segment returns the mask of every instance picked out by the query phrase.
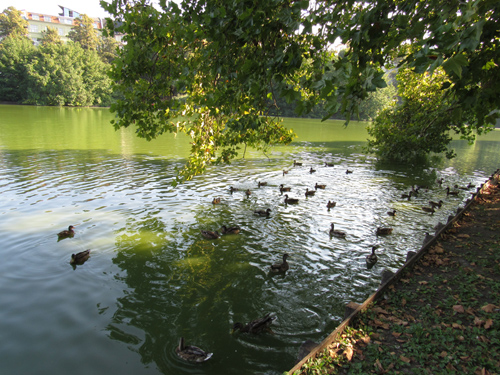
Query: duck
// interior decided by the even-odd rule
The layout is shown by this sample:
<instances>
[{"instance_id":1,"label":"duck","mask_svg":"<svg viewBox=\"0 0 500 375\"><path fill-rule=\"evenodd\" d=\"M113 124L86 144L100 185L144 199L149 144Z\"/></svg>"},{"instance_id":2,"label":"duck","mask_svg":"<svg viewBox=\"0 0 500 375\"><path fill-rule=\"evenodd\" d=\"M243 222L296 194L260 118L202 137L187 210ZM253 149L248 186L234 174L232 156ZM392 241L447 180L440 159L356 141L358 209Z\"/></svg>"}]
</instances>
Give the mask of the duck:
<instances>
[{"instance_id":1,"label":"duck","mask_svg":"<svg viewBox=\"0 0 500 375\"><path fill-rule=\"evenodd\" d=\"M372 253L366 256L366 262L367 266L371 267L372 266L377 262L378 258L375 252L378 247L379 246L372 246Z\"/></svg>"},{"instance_id":2,"label":"duck","mask_svg":"<svg viewBox=\"0 0 500 375\"><path fill-rule=\"evenodd\" d=\"M454 186L455 189L465 190L469 190L470 188L467 186L463 186L461 187L456 184Z\"/></svg>"},{"instance_id":3,"label":"duck","mask_svg":"<svg viewBox=\"0 0 500 375\"><path fill-rule=\"evenodd\" d=\"M89 259L90 255L90 249L87 249L87 250L80 252L71 255L70 264L75 265L81 265L87 261Z\"/></svg>"},{"instance_id":4,"label":"duck","mask_svg":"<svg viewBox=\"0 0 500 375\"><path fill-rule=\"evenodd\" d=\"M332 236L340 238L345 238L346 236L346 232L334 229L334 223L331 223L331 227L329 232L330 236Z\"/></svg>"},{"instance_id":5,"label":"duck","mask_svg":"<svg viewBox=\"0 0 500 375\"><path fill-rule=\"evenodd\" d=\"M294 168L296 166L302 166L303 164L304 163L298 162L297 163L295 159L294 161L293 164Z\"/></svg>"},{"instance_id":6,"label":"duck","mask_svg":"<svg viewBox=\"0 0 500 375\"><path fill-rule=\"evenodd\" d=\"M389 227L378 227L376 230L376 235L388 235L392 233L393 232L393 228Z\"/></svg>"},{"instance_id":7,"label":"duck","mask_svg":"<svg viewBox=\"0 0 500 375\"><path fill-rule=\"evenodd\" d=\"M396 209L391 210L393 211L389 211L386 213L390 216L396 216Z\"/></svg>"},{"instance_id":8,"label":"duck","mask_svg":"<svg viewBox=\"0 0 500 375\"><path fill-rule=\"evenodd\" d=\"M250 190L251 189L247 189L245 193L247 197L251 195L252 194Z\"/></svg>"},{"instance_id":9,"label":"duck","mask_svg":"<svg viewBox=\"0 0 500 375\"><path fill-rule=\"evenodd\" d=\"M259 189L261 186L267 186L267 182L260 182L259 180L258 185Z\"/></svg>"},{"instance_id":10,"label":"duck","mask_svg":"<svg viewBox=\"0 0 500 375\"><path fill-rule=\"evenodd\" d=\"M189 362L193 362L198 363L206 361L212 357L213 353L209 353L196 346L186 346L184 342L184 338L181 336L178 347L175 350L176 354L182 359Z\"/></svg>"},{"instance_id":11,"label":"duck","mask_svg":"<svg viewBox=\"0 0 500 375\"><path fill-rule=\"evenodd\" d=\"M450 187L448 187L446 188L447 196L451 195L453 196L457 196L458 194L458 192L456 191L450 191Z\"/></svg>"},{"instance_id":12,"label":"duck","mask_svg":"<svg viewBox=\"0 0 500 375\"><path fill-rule=\"evenodd\" d=\"M224 225L222 225L221 230L220 230L222 234L226 235L227 234L237 234L239 233L241 229L239 226L227 227Z\"/></svg>"},{"instance_id":13,"label":"duck","mask_svg":"<svg viewBox=\"0 0 500 375\"><path fill-rule=\"evenodd\" d=\"M295 198L289 198L287 194L285 194L285 204L297 204L299 203L299 199Z\"/></svg>"},{"instance_id":14,"label":"duck","mask_svg":"<svg viewBox=\"0 0 500 375\"><path fill-rule=\"evenodd\" d=\"M328 209L333 208L336 206L336 202L334 201L328 201L327 206Z\"/></svg>"},{"instance_id":15,"label":"duck","mask_svg":"<svg viewBox=\"0 0 500 375\"><path fill-rule=\"evenodd\" d=\"M283 176L284 176L289 173L289 170L285 170L284 168L283 172Z\"/></svg>"},{"instance_id":16,"label":"duck","mask_svg":"<svg viewBox=\"0 0 500 375\"><path fill-rule=\"evenodd\" d=\"M439 202L431 201L429 201L430 206L435 209L436 208L441 208L441 207L443 203L443 202L441 199Z\"/></svg>"},{"instance_id":17,"label":"duck","mask_svg":"<svg viewBox=\"0 0 500 375\"><path fill-rule=\"evenodd\" d=\"M229 191L230 189L230 193L232 193L236 191L240 191L239 190L238 188L233 188L235 187L230 186Z\"/></svg>"},{"instance_id":18,"label":"duck","mask_svg":"<svg viewBox=\"0 0 500 375\"><path fill-rule=\"evenodd\" d=\"M325 167L333 167L334 165L334 163L331 163L325 162Z\"/></svg>"},{"instance_id":19,"label":"duck","mask_svg":"<svg viewBox=\"0 0 500 375\"><path fill-rule=\"evenodd\" d=\"M437 178L436 183L441 186L444 181L444 179L442 178L438 179Z\"/></svg>"},{"instance_id":20,"label":"duck","mask_svg":"<svg viewBox=\"0 0 500 375\"><path fill-rule=\"evenodd\" d=\"M320 184L316 183L315 186L316 191L318 189L325 189L326 187L326 185L324 184Z\"/></svg>"},{"instance_id":21,"label":"duck","mask_svg":"<svg viewBox=\"0 0 500 375\"><path fill-rule=\"evenodd\" d=\"M428 212L432 214L435 212L435 209L432 207L423 206L422 209L423 211Z\"/></svg>"},{"instance_id":22,"label":"duck","mask_svg":"<svg viewBox=\"0 0 500 375\"><path fill-rule=\"evenodd\" d=\"M200 231L203 236L204 237L208 239L217 239L221 236L220 235L217 231L215 231L202 230Z\"/></svg>"},{"instance_id":23,"label":"duck","mask_svg":"<svg viewBox=\"0 0 500 375\"><path fill-rule=\"evenodd\" d=\"M401 196L401 198L410 200L411 197L413 193L411 190L409 193L403 193Z\"/></svg>"},{"instance_id":24,"label":"duck","mask_svg":"<svg viewBox=\"0 0 500 375\"><path fill-rule=\"evenodd\" d=\"M220 204L221 202L221 198L213 198L212 204Z\"/></svg>"},{"instance_id":25,"label":"duck","mask_svg":"<svg viewBox=\"0 0 500 375\"><path fill-rule=\"evenodd\" d=\"M261 209L256 210L255 209L254 214L261 216L264 216L269 217L270 215L271 209L269 208L265 209L267 210Z\"/></svg>"},{"instance_id":26,"label":"duck","mask_svg":"<svg viewBox=\"0 0 500 375\"><path fill-rule=\"evenodd\" d=\"M238 330L243 333L247 333L258 334L264 331L271 331L270 327L269 327L276 318L277 317L270 314L272 313L267 313L264 317L256 319L250 322L245 325L239 322L234 323L232 331L234 332Z\"/></svg>"},{"instance_id":27,"label":"duck","mask_svg":"<svg viewBox=\"0 0 500 375\"><path fill-rule=\"evenodd\" d=\"M283 255L283 262L281 263L276 263L272 265L271 266L271 272L279 273L280 272L285 272L289 269L289 265L286 260L289 256L290 255L286 253L284 254Z\"/></svg>"},{"instance_id":28,"label":"duck","mask_svg":"<svg viewBox=\"0 0 500 375\"><path fill-rule=\"evenodd\" d=\"M284 184L280 184L280 191L281 193L285 192L289 192L291 191L291 187L285 187Z\"/></svg>"},{"instance_id":29,"label":"duck","mask_svg":"<svg viewBox=\"0 0 500 375\"><path fill-rule=\"evenodd\" d=\"M57 236L61 239L69 237L73 237L75 233L74 230L74 226L72 225L70 225L67 230L64 230L58 233Z\"/></svg>"},{"instance_id":30,"label":"duck","mask_svg":"<svg viewBox=\"0 0 500 375\"><path fill-rule=\"evenodd\" d=\"M310 196L314 196L316 191L309 191L307 187L306 189L305 195L306 197Z\"/></svg>"},{"instance_id":31,"label":"duck","mask_svg":"<svg viewBox=\"0 0 500 375\"><path fill-rule=\"evenodd\" d=\"M309 172L312 174L312 173L316 172L315 168L314 170L313 167L311 167Z\"/></svg>"},{"instance_id":32,"label":"duck","mask_svg":"<svg viewBox=\"0 0 500 375\"><path fill-rule=\"evenodd\" d=\"M354 172L353 171L348 169L346 170L346 174L350 174Z\"/></svg>"}]
</instances>

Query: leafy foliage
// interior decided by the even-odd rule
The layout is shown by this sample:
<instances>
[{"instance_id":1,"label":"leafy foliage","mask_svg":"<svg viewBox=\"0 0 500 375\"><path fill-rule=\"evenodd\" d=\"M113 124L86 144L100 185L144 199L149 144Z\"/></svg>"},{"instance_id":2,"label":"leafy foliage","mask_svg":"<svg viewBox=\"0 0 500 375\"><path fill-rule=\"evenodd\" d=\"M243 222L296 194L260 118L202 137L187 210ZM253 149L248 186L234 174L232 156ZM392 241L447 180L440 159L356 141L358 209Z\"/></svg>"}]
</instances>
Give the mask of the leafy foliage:
<instances>
[{"instance_id":1,"label":"leafy foliage","mask_svg":"<svg viewBox=\"0 0 500 375\"><path fill-rule=\"evenodd\" d=\"M47 27L46 31L42 31L42 42L41 40L42 45L53 44L61 44L63 43L56 29L51 27Z\"/></svg>"},{"instance_id":2,"label":"leafy foliage","mask_svg":"<svg viewBox=\"0 0 500 375\"><path fill-rule=\"evenodd\" d=\"M14 36L27 37L28 33L27 30L28 26L28 22L22 18L21 14L22 13L12 6L5 9L0 15L0 40L6 37L10 36Z\"/></svg>"},{"instance_id":3,"label":"leafy foliage","mask_svg":"<svg viewBox=\"0 0 500 375\"><path fill-rule=\"evenodd\" d=\"M68 34L68 38L75 42L79 43L83 49L88 50L97 50L101 42L99 36L97 32L93 26L93 20L88 16L84 14L79 18L76 19L77 25L73 27L71 31Z\"/></svg>"}]
</instances>

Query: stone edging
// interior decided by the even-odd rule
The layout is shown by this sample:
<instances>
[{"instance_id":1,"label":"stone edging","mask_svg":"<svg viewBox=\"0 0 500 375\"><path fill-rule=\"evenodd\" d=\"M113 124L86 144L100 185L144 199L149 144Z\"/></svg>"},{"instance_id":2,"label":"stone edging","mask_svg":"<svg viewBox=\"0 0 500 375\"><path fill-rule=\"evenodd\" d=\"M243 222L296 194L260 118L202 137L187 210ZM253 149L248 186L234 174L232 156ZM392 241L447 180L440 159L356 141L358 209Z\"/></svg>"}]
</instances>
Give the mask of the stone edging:
<instances>
[{"instance_id":1,"label":"stone edging","mask_svg":"<svg viewBox=\"0 0 500 375\"><path fill-rule=\"evenodd\" d=\"M351 321L357 314L366 309L369 304L379 299L385 292L388 288L400 279L404 271L411 269L420 258L427 253L430 248L435 244L442 233L451 227L453 223L460 219L461 216L480 195L483 191L486 184L490 181L500 181L500 169L497 169L486 182L477 189L476 193L472 193L472 198L468 199L463 208L458 208L455 216L450 215L446 224L437 223L438 228L433 236L428 234L426 236L422 247L418 252L410 251L407 254L407 258L405 263L395 274L388 270L382 271L382 279L380 287L360 305L352 302L346 306L346 315L344 319L337 328L307 355L292 368L288 373L290 375L299 370L311 358L315 357L317 353L323 350L340 336Z\"/></svg>"}]
</instances>

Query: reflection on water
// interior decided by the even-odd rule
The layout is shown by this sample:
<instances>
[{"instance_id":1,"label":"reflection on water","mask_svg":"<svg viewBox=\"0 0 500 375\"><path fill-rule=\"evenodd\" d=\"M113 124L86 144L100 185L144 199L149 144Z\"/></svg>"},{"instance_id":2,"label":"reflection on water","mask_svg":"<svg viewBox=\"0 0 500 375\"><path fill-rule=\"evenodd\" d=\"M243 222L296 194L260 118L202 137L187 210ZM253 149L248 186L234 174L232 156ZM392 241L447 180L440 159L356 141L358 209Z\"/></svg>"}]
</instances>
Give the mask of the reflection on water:
<instances>
[{"instance_id":1,"label":"reflection on water","mask_svg":"<svg viewBox=\"0 0 500 375\"><path fill-rule=\"evenodd\" d=\"M24 358L30 357L39 374L104 373L280 374L292 367L300 344L307 339L321 340L339 324L347 301L361 302L378 286L382 269L396 270L403 264L407 251L419 249L426 232L432 232L436 222L443 221L470 196L470 191L459 190L459 197L447 197L443 187L481 183L498 167L499 131L470 146L460 140L454 142L460 156L453 161L437 160L433 168L381 165L363 152L366 135L363 124L323 123L290 119L289 124L300 137L290 146L274 148L270 159L254 151L229 166L215 167L202 176L175 188L170 185L176 168L180 167L190 148L185 138L168 136L151 143L136 139L131 129L115 132L108 124L110 114L102 110L81 110L4 106L0 108L5 117L0 138L0 232L3 238L0 289L3 305L0 323L7 345L0 356L5 373L31 372ZM215 354L212 360L199 366L179 361L174 351L180 337ZM230 332L234 321L248 322L269 312L278 316L272 327L274 334L250 335ZM240 225L241 233L207 241L199 230L220 230L222 225ZM281 260L283 252L289 254L290 269L286 274L270 275L268 266ZM71 254L91 247L91 259L74 269L68 264ZM379 260L372 269L366 267L365 258L373 245L379 245ZM286 205L278 187L282 183L292 188L288 195L299 200L298 205ZM56 232L75 224L76 237L57 242ZM420 209L431 200L444 200L444 206L432 215ZM395 232L386 238L374 234L378 226L392 226ZM345 239L328 236L331 223L348 234ZM401 199L415 185L424 186L416 197ZM311 197L305 197L306 188L314 189L315 183L327 185ZM254 209L271 208L270 218L253 215ZM337 201L336 207L328 210L327 201ZM293 160L304 162L302 167L292 167ZM213 197L221 197L221 204L212 205ZM257 181L267 181L267 186L258 187ZM434 182L443 176L444 186ZM240 189L230 194L229 186ZM396 216L386 214L395 208ZM291 171L283 177L283 168Z\"/></svg>"}]
</instances>

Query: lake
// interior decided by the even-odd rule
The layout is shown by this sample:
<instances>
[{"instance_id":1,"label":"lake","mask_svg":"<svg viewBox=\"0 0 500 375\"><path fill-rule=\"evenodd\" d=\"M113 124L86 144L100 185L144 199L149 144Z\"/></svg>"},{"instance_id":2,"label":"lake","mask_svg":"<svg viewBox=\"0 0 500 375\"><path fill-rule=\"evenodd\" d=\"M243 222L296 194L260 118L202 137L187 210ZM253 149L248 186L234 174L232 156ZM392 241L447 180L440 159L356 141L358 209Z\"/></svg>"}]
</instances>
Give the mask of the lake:
<instances>
[{"instance_id":1,"label":"lake","mask_svg":"<svg viewBox=\"0 0 500 375\"><path fill-rule=\"evenodd\" d=\"M105 109L78 109L1 105L0 110L0 227L2 261L0 265L0 330L3 339L0 360L4 374L71 374L280 374L293 367L300 344L308 338L320 342L341 322L346 302L362 302L378 287L383 269L396 271L405 261L407 251L420 249L424 236L462 205L474 189L460 189L457 197L446 196L445 187L482 184L500 165L500 131L492 131L471 145L459 140L452 141L459 156L452 160L435 158L431 167L380 164L363 150L367 136L365 123L351 123L346 129L342 122L293 119L285 121L299 136L291 145L274 147L267 156L251 150L230 165L210 167L207 173L174 188L171 184L177 168L182 167L190 147L186 136L165 135L151 143L136 137L132 128L115 131L109 123L113 116ZM270 333L255 335L230 332L234 322L248 322L269 312L277 316ZM181 335L189 343L214 353L208 362L195 365L181 361L174 352ZM239 225L242 232L212 240L204 239L200 230L218 230L223 225ZM279 261L288 252L290 268L285 274L269 274L270 265ZM71 254L91 248L91 257L85 264L74 267L69 264ZM372 268L366 268L365 258L373 245L378 245L379 262ZM291 186L290 197L299 198L298 205L285 205L278 185ZM432 215L420 209L430 201L444 200L443 206ZM75 237L58 241L57 233L74 224ZM392 236L375 236L377 226L394 227ZM329 237L330 224L347 233L345 238ZM401 199L415 185L424 186L416 197ZM305 189L314 190L315 183L327 185L306 199ZM255 216L253 210L271 208L270 217ZM327 210L328 200L337 202L336 207ZM220 204L212 204L213 197L222 199ZM304 164L293 168L293 160ZM231 194L228 187L240 189ZM395 208L396 216L386 214Z\"/></svg>"}]
</instances>

